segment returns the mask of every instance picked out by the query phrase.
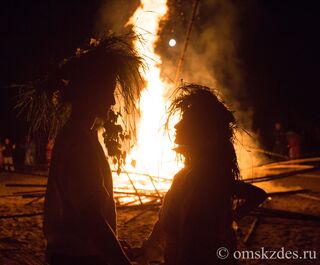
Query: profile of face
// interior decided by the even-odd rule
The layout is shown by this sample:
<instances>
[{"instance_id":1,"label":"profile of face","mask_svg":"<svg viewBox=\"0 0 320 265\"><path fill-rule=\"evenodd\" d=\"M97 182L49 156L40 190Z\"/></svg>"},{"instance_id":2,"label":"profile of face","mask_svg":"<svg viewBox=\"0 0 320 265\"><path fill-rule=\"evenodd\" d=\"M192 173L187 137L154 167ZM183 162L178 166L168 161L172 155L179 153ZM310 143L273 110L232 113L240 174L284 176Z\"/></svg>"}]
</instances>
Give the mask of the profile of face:
<instances>
[{"instance_id":1,"label":"profile of face","mask_svg":"<svg viewBox=\"0 0 320 265\"><path fill-rule=\"evenodd\" d=\"M196 113L191 110L186 110L183 115L181 120L174 126L175 130L175 143L178 145L193 147L201 145L201 144L203 137L202 132L203 134L203 129L199 122L199 120L197 117L197 113Z\"/></svg>"},{"instance_id":2,"label":"profile of face","mask_svg":"<svg viewBox=\"0 0 320 265\"><path fill-rule=\"evenodd\" d=\"M10 140L7 138L5 138L5 143L6 145L10 144Z\"/></svg>"},{"instance_id":3,"label":"profile of face","mask_svg":"<svg viewBox=\"0 0 320 265\"><path fill-rule=\"evenodd\" d=\"M76 106L86 112L92 117L94 118L98 117L103 118L107 116L111 106L115 105L115 98L114 94L116 86L116 82L115 78L105 77L100 77L102 78L97 78L89 84L85 85L88 92L83 94L80 99L76 102Z\"/></svg>"},{"instance_id":4,"label":"profile of face","mask_svg":"<svg viewBox=\"0 0 320 265\"><path fill-rule=\"evenodd\" d=\"M114 78L114 80L106 79L101 79L103 80L98 80L96 89L92 89L98 92L94 94L94 97L92 103L92 110L93 110L96 117L106 117L111 107L115 105L115 98L114 94L116 86L116 82Z\"/></svg>"}]
</instances>

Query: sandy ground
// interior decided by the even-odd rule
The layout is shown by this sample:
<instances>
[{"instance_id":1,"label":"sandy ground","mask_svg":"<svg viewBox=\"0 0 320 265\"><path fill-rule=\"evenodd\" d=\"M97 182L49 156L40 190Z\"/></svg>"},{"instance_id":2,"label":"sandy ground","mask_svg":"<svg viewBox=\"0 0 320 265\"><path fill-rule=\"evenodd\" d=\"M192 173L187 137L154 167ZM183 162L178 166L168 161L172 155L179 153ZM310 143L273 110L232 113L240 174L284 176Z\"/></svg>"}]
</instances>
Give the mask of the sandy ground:
<instances>
[{"instance_id":1,"label":"sandy ground","mask_svg":"<svg viewBox=\"0 0 320 265\"><path fill-rule=\"evenodd\" d=\"M275 251L285 248L281 251L299 251L299 255L306 255L306 259L282 259L281 254L279 259L241 259L240 264L250 265L257 264L320 264L320 234L319 221L288 219L276 217L259 217L254 231L246 244L242 243L244 238L250 228L251 224L256 220L254 216L247 216L238 224L244 236L239 237L239 251L248 251L242 255L250 255L249 251L255 251L262 252L262 248L266 251ZM7 265L43 264L45 243L42 233L42 214L31 217L0 219L0 264ZM274 196L265 205L270 208L316 215L320 217L320 172L311 173L258 184L269 192L282 191L301 188L311 190L306 193ZM39 190L44 188L19 187L5 187L7 183L46 184L46 178L35 176L16 174L0 173L0 215L4 216L28 213L38 213L43 211L43 200L35 200L35 198L23 198L19 196L11 196L17 192L25 192ZM158 207L148 209L136 209L132 208L118 210L118 224L119 238L126 241L133 247L140 247L150 232L157 217ZM311 251L303 254L306 250ZM315 253L317 258L313 257Z\"/></svg>"}]
</instances>

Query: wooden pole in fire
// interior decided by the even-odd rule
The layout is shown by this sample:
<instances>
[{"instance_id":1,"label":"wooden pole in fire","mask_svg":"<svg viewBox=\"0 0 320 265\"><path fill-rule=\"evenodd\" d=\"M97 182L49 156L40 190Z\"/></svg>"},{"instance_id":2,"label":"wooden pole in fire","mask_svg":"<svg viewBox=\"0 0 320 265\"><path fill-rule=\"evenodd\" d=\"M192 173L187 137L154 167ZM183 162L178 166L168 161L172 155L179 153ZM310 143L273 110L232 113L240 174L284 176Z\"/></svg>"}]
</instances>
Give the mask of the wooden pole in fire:
<instances>
[{"instance_id":1,"label":"wooden pole in fire","mask_svg":"<svg viewBox=\"0 0 320 265\"><path fill-rule=\"evenodd\" d=\"M193 4L192 14L189 23L186 35L186 37L182 50L180 58L178 64L174 81L175 86L179 85L178 84L181 72L182 72L184 59L187 48L191 33L193 25L200 0L195 0Z\"/></svg>"},{"instance_id":2,"label":"wooden pole in fire","mask_svg":"<svg viewBox=\"0 0 320 265\"><path fill-rule=\"evenodd\" d=\"M122 169L126 174L132 186L135 191L135 193L137 196L141 205L143 205L143 203L140 195L134 184L134 183L131 178L129 174L123 169Z\"/></svg>"}]
</instances>

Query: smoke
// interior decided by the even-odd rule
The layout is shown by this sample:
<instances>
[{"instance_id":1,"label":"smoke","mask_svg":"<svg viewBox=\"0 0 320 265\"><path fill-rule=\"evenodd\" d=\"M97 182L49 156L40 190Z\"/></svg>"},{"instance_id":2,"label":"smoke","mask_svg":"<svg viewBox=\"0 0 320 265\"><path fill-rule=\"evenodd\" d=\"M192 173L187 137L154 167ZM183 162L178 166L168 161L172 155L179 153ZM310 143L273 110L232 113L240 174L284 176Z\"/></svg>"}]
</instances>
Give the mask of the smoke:
<instances>
[{"instance_id":1,"label":"smoke","mask_svg":"<svg viewBox=\"0 0 320 265\"><path fill-rule=\"evenodd\" d=\"M198 16L199 20L195 22L188 52L185 61L185 66L182 78L193 80L193 82L201 82L205 85L213 85L217 88L222 91L225 97L229 98L239 93L243 86L242 72L240 67L240 62L237 57L236 52L237 39L238 39L236 27L238 15L237 11L231 1L225 0L216 0L214 1L205 1L200 3ZM212 10L212 16L206 19L206 14L200 15L206 10ZM204 23L199 22L203 19ZM229 88L233 88L231 92Z\"/></svg>"},{"instance_id":2,"label":"smoke","mask_svg":"<svg viewBox=\"0 0 320 265\"><path fill-rule=\"evenodd\" d=\"M97 15L96 21L95 22L94 35L98 37L110 32L114 32L118 34L124 33L128 33L128 28L126 24L140 3L140 1L138 0L126 1L128 0L112 0L114 1L106 0L101 0L101 6Z\"/></svg>"}]
</instances>

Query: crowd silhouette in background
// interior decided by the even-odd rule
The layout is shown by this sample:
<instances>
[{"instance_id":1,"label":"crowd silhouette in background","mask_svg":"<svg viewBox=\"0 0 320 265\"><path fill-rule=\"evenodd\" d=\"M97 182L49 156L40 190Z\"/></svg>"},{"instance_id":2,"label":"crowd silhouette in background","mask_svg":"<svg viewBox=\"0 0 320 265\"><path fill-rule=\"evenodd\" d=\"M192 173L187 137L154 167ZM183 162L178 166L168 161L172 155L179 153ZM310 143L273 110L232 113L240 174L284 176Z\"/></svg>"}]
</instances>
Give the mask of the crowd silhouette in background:
<instances>
[{"instance_id":1,"label":"crowd silhouette in background","mask_svg":"<svg viewBox=\"0 0 320 265\"><path fill-rule=\"evenodd\" d=\"M8 137L6 137L2 140L0 137L0 171L12 172L16 170L31 170L39 166L48 167L50 163L52 151L54 143L54 139L49 138L47 142L36 140L29 136L25 136L17 143L13 141Z\"/></svg>"}]
</instances>

